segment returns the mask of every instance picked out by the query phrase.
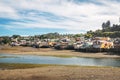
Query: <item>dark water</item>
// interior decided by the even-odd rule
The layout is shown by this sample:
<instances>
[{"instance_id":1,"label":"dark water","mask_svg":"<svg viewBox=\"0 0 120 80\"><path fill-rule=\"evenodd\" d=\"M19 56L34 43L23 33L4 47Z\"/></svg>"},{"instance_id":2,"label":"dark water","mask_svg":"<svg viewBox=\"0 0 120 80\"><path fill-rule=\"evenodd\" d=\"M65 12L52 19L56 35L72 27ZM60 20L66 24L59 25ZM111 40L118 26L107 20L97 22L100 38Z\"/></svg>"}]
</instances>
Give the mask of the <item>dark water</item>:
<instances>
[{"instance_id":1,"label":"dark water","mask_svg":"<svg viewBox=\"0 0 120 80\"><path fill-rule=\"evenodd\" d=\"M0 63L25 63L40 64L52 64L67 65L74 65L89 66L107 66L116 67L120 67L120 59L108 59L98 58L100 59L94 58L87 58L73 57L67 58L59 57L47 56L43 56L29 55L21 55L7 54L0 54Z\"/></svg>"}]
</instances>

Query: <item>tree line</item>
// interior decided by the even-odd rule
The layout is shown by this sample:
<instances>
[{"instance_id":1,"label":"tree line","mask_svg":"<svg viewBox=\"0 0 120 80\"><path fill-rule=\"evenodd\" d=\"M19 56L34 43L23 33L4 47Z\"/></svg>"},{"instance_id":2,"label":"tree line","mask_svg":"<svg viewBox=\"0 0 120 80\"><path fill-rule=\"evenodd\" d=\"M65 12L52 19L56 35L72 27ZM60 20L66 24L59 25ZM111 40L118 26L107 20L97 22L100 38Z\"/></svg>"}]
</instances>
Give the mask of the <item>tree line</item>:
<instances>
[{"instance_id":1,"label":"tree line","mask_svg":"<svg viewBox=\"0 0 120 80\"><path fill-rule=\"evenodd\" d=\"M95 37L106 37L115 38L120 37L120 25L116 24L113 24L111 27L111 22L108 20L107 22L103 22L101 26L102 28L102 30L99 29L95 31L89 30L91 31L87 31L87 33L85 35L86 38Z\"/></svg>"},{"instance_id":2,"label":"tree line","mask_svg":"<svg viewBox=\"0 0 120 80\"><path fill-rule=\"evenodd\" d=\"M26 40L33 41L37 39L41 40L48 39L56 39L69 38L75 38L83 36L83 34L60 34L56 32L54 33L50 33L38 35L31 36L27 36L28 38L23 37L23 36L17 35L13 35L10 37L8 36L4 36L0 37L0 44L8 44L12 42L12 39L16 39L16 37L18 41L25 39Z\"/></svg>"}]
</instances>

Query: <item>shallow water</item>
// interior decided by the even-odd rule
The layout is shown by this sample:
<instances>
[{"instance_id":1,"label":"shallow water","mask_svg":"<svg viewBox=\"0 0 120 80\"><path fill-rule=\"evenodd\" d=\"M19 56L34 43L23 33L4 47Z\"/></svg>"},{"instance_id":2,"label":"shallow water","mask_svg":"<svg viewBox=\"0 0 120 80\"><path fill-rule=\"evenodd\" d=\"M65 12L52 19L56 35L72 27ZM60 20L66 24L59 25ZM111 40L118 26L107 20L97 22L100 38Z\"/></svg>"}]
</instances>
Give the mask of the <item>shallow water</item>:
<instances>
[{"instance_id":1,"label":"shallow water","mask_svg":"<svg viewBox=\"0 0 120 80\"><path fill-rule=\"evenodd\" d=\"M4 56L2 57L4 58L0 58L0 63L22 63L37 64L51 64L66 65L74 65L89 66L107 66L116 67L120 67L120 59L113 59L97 58L89 58L73 57L65 58L61 57L45 56L29 55L24 55L8 54L0 54L0 57Z\"/></svg>"}]
</instances>

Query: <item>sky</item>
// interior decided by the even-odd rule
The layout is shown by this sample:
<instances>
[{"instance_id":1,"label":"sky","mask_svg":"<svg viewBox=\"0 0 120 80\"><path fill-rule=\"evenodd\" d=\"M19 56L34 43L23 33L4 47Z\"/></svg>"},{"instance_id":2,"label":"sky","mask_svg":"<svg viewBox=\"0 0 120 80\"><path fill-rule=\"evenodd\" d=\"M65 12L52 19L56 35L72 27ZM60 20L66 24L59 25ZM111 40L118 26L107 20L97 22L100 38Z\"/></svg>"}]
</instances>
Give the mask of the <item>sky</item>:
<instances>
[{"instance_id":1,"label":"sky","mask_svg":"<svg viewBox=\"0 0 120 80\"><path fill-rule=\"evenodd\" d=\"M101 27L102 23L108 21L106 20L110 20L111 21L111 25L114 24L119 24L120 10L120 0L0 0L0 36L7 36L16 34L21 35L36 35L54 32L59 32L57 33L63 34L67 33L70 34L85 33L90 30L95 30L103 28Z\"/></svg>"}]
</instances>

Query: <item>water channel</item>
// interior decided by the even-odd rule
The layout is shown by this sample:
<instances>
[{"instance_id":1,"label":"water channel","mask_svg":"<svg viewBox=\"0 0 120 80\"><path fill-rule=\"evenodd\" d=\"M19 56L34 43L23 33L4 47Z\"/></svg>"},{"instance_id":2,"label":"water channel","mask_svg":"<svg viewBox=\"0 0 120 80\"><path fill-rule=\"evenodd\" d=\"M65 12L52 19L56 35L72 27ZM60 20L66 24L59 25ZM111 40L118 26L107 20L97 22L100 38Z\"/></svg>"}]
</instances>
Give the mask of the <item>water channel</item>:
<instances>
[{"instance_id":1,"label":"water channel","mask_svg":"<svg viewBox=\"0 0 120 80\"><path fill-rule=\"evenodd\" d=\"M107 59L103 58L90 58L74 57L67 57L67 58L65 57L61 57L47 56L29 55L24 55L8 54L1 54L0 52L0 63L21 63L36 64L51 64L66 65L73 65L88 66L107 66L116 67L120 67L120 59L111 59L105 58Z\"/></svg>"}]
</instances>

